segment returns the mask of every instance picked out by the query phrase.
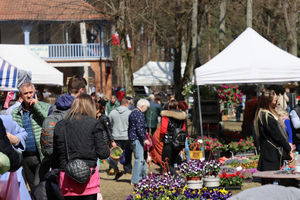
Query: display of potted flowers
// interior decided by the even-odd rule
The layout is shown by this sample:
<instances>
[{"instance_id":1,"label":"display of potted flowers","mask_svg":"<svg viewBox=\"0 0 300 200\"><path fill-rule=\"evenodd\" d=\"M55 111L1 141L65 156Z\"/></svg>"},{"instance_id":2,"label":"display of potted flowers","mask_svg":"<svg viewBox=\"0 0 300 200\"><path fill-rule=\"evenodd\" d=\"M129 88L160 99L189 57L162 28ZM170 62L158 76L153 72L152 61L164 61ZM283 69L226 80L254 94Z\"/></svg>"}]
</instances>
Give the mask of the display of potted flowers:
<instances>
[{"instance_id":1,"label":"display of potted flowers","mask_svg":"<svg viewBox=\"0 0 300 200\"><path fill-rule=\"evenodd\" d=\"M220 180L218 176L218 174L221 168L221 163L219 161L215 160L212 160L205 162L204 167L204 177L203 182L204 180L204 186L211 188L212 187L216 187L220 186Z\"/></svg>"},{"instance_id":2,"label":"display of potted flowers","mask_svg":"<svg viewBox=\"0 0 300 200\"><path fill-rule=\"evenodd\" d=\"M240 141L238 142L230 142L228 145L228 149L234 153L254 153L255 148L254 141L253 137L249 137L245 139L240 139Z\"/></svg>"},{"instance_id":3,"label":"display of potted flowers","mask_svg":"<svg viewBox=\"0 0 300 200\"><path fill-rule=\"evenodd\" d=\"M243 95L241 91L239 90L237 85L221 85L217 91L217 93L220 99L220 103L224 103L224 115L228 115L228 108L232 106L230 105L237 104L238 104L242 102L243 101L242 97Z\"/></svg>"},{"instance_id":4,"label":"display of potted flowers","mask_svg":"<svg viewBox=\"0 0 300 200\"><path fill-rule=\"evenodd\" d=\"M132 195L129 196L125 199L130 200L152 200L156 199L183 200L194 199L198 200L203 199L218 200L220 199L225 200L229 198L232 194L223 188L221 189L209 189L205 188L197 189L190 189L185 185L185 181L183 177L179 176L173 176L169 174L160 175L154 174L150 174L145 178L140 181L135 187Z\"/></svg>"},{"instance_id":5,"label":"display of potted flowers","mask_svg":"<svg viewBox=\"0 0 300 200\"><path fill-rule=\"evenodd\" d=\"M180 166L180 171L183 176L186 177L188 186L188 188L197 189L202 188L203 182L201 179L202 179L204 170L204 162L202 162L199 160L191 160L187 162L183 162Z\"/></svg>"},{"instance_id":6,"label":"display of potted flowers","mask_svg":"<svg viewBox=\"0 0 300 200\"><path fill-rule=\"evenodd\" d=\"M242 102L242 97L243 95L241 91L239 90L237 85L221 85L219 89L217 91L219 97L221 102L223 102L233 104L237 104Z\"/></svg>"},{"instance_id":7,"label":"display of potted flowers","mask_svg":"<svg viewBox=\"0 0 300 200\"><path fill-rule=\"evenodd\" d=\"M233 174L228 174L225 172L219 175L220 179L220 185L226 188L235 189L241 189L241 185L243 184L244 180L244 175L240 174L242 173L238 171L239 172L237 172Z\"/></svg>"}]
</instances>

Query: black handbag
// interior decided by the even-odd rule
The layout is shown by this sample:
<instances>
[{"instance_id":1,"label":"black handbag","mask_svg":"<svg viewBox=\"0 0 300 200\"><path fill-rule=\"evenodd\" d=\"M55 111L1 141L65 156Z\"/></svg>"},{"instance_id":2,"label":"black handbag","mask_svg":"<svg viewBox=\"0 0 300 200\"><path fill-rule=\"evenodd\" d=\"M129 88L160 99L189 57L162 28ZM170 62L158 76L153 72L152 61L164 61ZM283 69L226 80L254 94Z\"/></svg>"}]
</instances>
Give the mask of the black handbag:
<instances>
[{"instance_id":1,"label":"black handbag","mask_svg":"<svg viewBox=\"0 0 300 200\"><path fill-rule=\"evenodd\" d=\"M66 149L67 157L67 163L65 167L65 171L66 175L78 182L82 184L87 182L90 178L91 174L93 174L95 171L95 167L92 172L91 172L90 168L86 162L80 159L69 160L68 143L67 144L66 130L64 134L65 140Z\"/></svg>"}]
</instances>

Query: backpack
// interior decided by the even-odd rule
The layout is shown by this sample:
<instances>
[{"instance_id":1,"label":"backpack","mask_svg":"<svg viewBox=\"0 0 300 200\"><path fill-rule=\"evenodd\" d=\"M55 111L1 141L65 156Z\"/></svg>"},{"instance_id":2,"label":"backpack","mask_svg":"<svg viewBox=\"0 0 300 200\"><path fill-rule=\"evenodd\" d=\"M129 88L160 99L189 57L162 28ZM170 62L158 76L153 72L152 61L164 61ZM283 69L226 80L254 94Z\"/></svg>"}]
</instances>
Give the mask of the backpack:
<instances>
[{"instance_id":1,"label":"backpack","mask_svg":"<svg viewBox=\"0 0 300 200\"><path fill-rule=\"evenodd\" d=\"M43 120L41 135L40 141L41 145L41 150L44 156L51 156L53 153L53 142L54 130L56 123L66 118L67 115L69 111L69 109L65 110L60 110L58 109L54 106L52 114L51 114L45 118L44 122Z\"/></svg>"},{"instance_id":2,"label":"backpack","mask_svg":"<svg viewBox=\"0 0 300 200\"><path fill-rule=\"evenodd\" d=\"M187 135L187 132L181 129L183 128L179 127L175 127L177 126L172 122L170 121L169 123L172 128L172 133L167 133L170 135L171 135L172 140L171 141L171 145L172 143L173 147L179 149L184 148Z\"/></svg>"},{"instance_id":3,"label":"backpack","mask_svg":"<svg viewBox=\"0 0 300 200\"><path fill-rule=\"evenodd\" d=\"M184 148L187 135L187 133L180 128L176 128L174 131L173 136L172 145L176 148Z\"/></svg>"}]
</instances>

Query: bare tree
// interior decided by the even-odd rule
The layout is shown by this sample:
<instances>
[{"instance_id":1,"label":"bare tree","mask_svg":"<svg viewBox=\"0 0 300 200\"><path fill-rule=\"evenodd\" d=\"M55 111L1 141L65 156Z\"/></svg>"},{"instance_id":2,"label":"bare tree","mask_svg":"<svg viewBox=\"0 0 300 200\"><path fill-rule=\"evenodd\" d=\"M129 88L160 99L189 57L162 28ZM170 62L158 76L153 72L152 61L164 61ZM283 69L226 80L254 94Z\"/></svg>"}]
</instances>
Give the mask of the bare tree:
<instances>
[{"instance_id":1,"label":"bare tree","mask_svg":"<svg viewBox=\"0 0 300 200\"><path fill-rule=\"evenodd\" d=\"M252 10L253 0L247 0L247 4L246 19L246 23L247 27L251 27L252 29Z\"/></svg>"},{"instance_id":2,"label":"bare tree","mask_svg":"<svg viewBox=\"0 0 300 200\"><path fill-rule=\"evenodd\" d=\"M225 26L226 10L226 0L221 0L220 6L220 10L219 25L219 51L222 51L225 47Z\"/></svg>"},{"instance_id":3,"label":"bare tree","mask_svg":"<svg viewBox=\"0 0 300 200\"><path fill-rule=\"evenodd\" d=\"M285 0L287 1L283 1L283 6L282 4L284 16L287 33L287 41L288 51L292 54L296 56L297 56L297 20L298 16L297 7L297 0Z\"/></svg>"}]
</instances>

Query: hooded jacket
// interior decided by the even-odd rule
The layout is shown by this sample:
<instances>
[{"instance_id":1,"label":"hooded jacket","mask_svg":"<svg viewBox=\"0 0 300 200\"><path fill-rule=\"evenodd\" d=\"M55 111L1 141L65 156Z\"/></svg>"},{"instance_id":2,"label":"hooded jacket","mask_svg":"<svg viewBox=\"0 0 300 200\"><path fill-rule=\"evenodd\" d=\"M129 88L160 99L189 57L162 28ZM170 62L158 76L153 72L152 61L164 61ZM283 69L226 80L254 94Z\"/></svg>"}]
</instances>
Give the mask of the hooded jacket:
<instances>
[{"instance_id":1,"label":"hooded jacket","mask_svg":"<svg viewBox=\"0 0 300 200\"><path fill-rule=\"evenodd\" d=\"M172 110L163 110L161 113L162 118L161 125L161 129L160 133L161 138L165 138L164 137L167 132L172 133L174 130L169 126L169 122L172 122L175 126L179 128L180 126L185 132L186 128L185 125L186 113L182 111Z\"/></svg>"},{"instance_id":2,"label":"hooded jacket","mask_svg":"<svg viewBox=\"0 0 300 200\"><path fill-rule=\"evenodd\" d=\"M75 98L76 97L69 95L71 94L67 94L60 96L57 100L55 104L56 108L59 110L66 110L70 109Z\"/></svg>"},{"instance_id":3,"label":"hooded jacket","mask_svg":"<svg viewBox=\"0 0 300 200\"><path fill-rule=\"evenodd\" d=\"M116 140L128 140L128 130L129 116L131 112L126 106L120 106L113 110L112 110L110 114L109 115L109 119L110 119L113 131L112 132L113 138Z\"/></svg>"}]
</instances>

